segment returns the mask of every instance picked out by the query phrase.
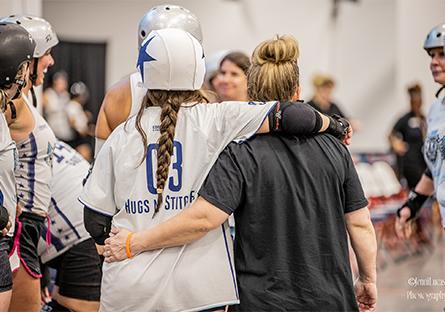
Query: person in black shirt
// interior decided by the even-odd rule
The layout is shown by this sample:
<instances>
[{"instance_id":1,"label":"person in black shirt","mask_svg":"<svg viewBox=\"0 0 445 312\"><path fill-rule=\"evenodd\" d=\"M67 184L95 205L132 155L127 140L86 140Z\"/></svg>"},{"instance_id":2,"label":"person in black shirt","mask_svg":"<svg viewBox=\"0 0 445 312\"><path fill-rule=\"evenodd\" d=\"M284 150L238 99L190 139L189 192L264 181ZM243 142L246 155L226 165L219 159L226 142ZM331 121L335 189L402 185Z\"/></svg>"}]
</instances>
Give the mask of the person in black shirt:
<instances>
[{"instance_id":1,"label":"person in black shirt","mask_svg":"<svg viewBox=\"0 0 445 312\"><path fill-rule=\"evenodd\" d=\"M425 170L426 166L422 153L422 149L424 138L426 131L426 119L421 110L422 104L422 100L421 87L417 84L408 88L408 93L410 97L410 111L401 117L395 124L389 137L391 147L397 158L398 173L400 178L405 178L409 189L414 188Z\"/></svg>"},{"instance_id":2,"label":"person in black shirt","mask_svg":"<svg viewBox=\"0 0 445 312\"><path fill-rule=\"evenodd\" d=\"M225 222L230 214L234 213L236 226L235 253L235 267L237 273L240 305L231 307L235 311L283 311L332 310L339 311L374 310L377 298L376 287L376 240L365 198L349 152L340 141L329 135L318 135L314 137L286 137L282 135L271 134L258 136L241 144L231 143L220 155L199 192L200 196L194 204L176 216L152 229L136 233L139 238L128 241L127 246L134 255L147 250L179 245L196 240ZM249 76L249 97L264 101L271 98L278 98L282 101L297 100L300 92L297 60L298 54L298 45L292 37L284 36L260 44L254 51ZM360 277L354 287L349 261L347 231L350 236L352 246L357 256ZM272 123L280 123L278 115ZM114 236L122 234L115 231ZM275 79L265 79L271 76Z\"/></svg>"}]
</instances>

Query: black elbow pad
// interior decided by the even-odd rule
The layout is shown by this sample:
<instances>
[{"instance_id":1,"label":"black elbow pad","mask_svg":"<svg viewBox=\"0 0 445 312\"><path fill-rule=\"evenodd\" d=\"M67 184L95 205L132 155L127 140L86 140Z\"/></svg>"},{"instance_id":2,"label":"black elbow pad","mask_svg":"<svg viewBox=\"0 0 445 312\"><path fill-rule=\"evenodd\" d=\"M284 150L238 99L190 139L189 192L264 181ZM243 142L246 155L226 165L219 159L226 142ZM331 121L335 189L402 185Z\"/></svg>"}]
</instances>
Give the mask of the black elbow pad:
<instances>
[{"instance_id":1,"label":"black elbow pad","mask_svg":"<svg viewBox=\"0 0 445 312\"><path fill-rule=\"evenodd\" d=\"M432 180L433 180L432 174L431 170L427 167L424 172L424 176L425 175L428 177Z\"/></svg>"},{"instance_id":2,"label":"black elbow pad","mask_svg":"<svg viewBox=\"0 0 445 312\"><path fill-rule=\"evenodd\" d=\"M84 224L86 229L98 245L104 245L105 240L109 237L109 234L111 230L112 217L108 216L92 210L85 206L84 207Z\"/></svg>"},{"instance_id":3,"label":"black elbow pad","mask_svg":"<svg viewBox=\"0 0 445 312\"><path fill-rule=\"evenodd\" d=\"M318 132L321 126L321 119L316 112L310 105L300 102L296 103L286 102L282 103L278 102L274 110L269 113L269 127L271 132L281 131L291 135L305 135Z\"/></svg>"}]
</instances>

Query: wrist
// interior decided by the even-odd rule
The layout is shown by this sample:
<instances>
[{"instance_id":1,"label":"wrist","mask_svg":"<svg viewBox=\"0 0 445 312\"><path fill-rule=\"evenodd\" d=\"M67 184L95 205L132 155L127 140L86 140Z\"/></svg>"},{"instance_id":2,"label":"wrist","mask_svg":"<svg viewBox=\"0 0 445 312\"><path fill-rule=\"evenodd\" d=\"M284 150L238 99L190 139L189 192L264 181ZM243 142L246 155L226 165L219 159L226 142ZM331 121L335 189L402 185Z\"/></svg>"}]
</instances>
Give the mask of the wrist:
<instances>
[{"instance_id":1,"label":"wrist","mask_svg":"<svg viewBox=\"0 0 445 312\"><path fill-rule=\"evenodd\" d=\"M131 254L134 256L139 254L144 251L141 242L142 241L140 238L140 232L135 232L132 236L129 244L130 246Z\"/></svg>"},{"instance_id":2,"label":"wrist","mask_svg":"<svg viewBox=\"0 0 445 312\"><path fill-rule=\"evenodd\" d=\"M376 276L374 275L375 276L365 275L361 275L359 276L359 280L361 283L368 284L372 283L375 284L376 282Z\"/></svg>"}]
</instances>

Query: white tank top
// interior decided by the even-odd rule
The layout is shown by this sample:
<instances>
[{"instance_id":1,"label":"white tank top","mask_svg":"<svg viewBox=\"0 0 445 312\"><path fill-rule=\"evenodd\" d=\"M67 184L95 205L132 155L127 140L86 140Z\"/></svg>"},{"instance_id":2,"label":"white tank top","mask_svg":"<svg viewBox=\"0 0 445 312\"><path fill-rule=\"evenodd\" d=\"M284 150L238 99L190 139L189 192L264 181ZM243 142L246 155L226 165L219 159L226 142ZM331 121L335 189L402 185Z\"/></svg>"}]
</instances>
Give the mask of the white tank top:
<instances>
[{"instance_id":1,"label":"white tank top","mask_svg":"<svg viewBox=\"0 0 445 312\"><path fill-rule=\"evenodd\" d=\"M16 143L19 157L19 163L15 173L17 184L17 196L23 210L24 211L46 217L51 197L50 184L52 176L52 155L53 149L56 139L53 132L47 123L34 107L28 103L25 97L22 97L33 116L35 125L32 131L25 140Z\"/></svg>"},{"instance_id":2,"label":"white tank top","mask_svg":"<svg viewBox=\"0 0 445 312\"><path fill-rule=\"evenodd\" d=\"M16 182L14 174L14 170L17 164L17 152L15 144L10 135L9 129L3 113L0 112L0 204L6 208L12 220L15 220L17 199L16 196ZM7 235L12 236L14 229L14 223Z\"/></svg>"},{"instance_id":3,"label":"white tank top","mask_svg":"<svg viewBox=\"0 0 445 312\"><path fill-rule=\"evenodd\" d=\"M51 245L47 247L42 237L39 243L39 254L43 264L55 258L73 246L89 238L90 236L84 227L83 216L83 206L77 199L81 192L83 187L82 183L88 172L89 164L85 159L70 146L60 141L55 144L53 155L53 176L51 183L52 198L48 213L51 220L50 230L51 234Z\"/></svg>"},{"instance_id":4,"label":"white tank top","mask_svg":"<svg viewBox=\"0 0 445 312\"><path fill-rule=\"evenodd\" d=\"M138 112L144 96L145 96L147 90L143 85L140 73L136 72L130 75L131 98L131 106L130 113L127 119L131 118L133 116L137 115Z\"/></svg>"}]
</instances>

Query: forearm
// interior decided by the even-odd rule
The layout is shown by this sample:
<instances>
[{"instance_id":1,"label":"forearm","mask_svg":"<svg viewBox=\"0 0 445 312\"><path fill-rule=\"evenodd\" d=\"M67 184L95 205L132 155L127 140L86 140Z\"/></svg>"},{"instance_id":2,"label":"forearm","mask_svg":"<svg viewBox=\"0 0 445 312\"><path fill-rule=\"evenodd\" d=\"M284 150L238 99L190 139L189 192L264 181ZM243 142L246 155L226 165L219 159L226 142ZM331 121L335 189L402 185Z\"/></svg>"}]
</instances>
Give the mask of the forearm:
<instances>
[{"instance_id":1,"label":"forearm","mask_svg":"<svg viewBox=\"0 0 445 312\"><path fill-rule=\"evenodd\" d=\"M149 230L140 231L134 234L130 246L133 253L137 254L146 251L157 249L184 245L200 238L224 222L228 216L217 208L213 206L200 196L191 207L184 209L181 213Z\"/></svg>"},{"instance_id":2,"label":"forearm","mask_svg":"<svg viewBox=\"0 0 445 312\"><path fill-rule=\"evenodd\" d=\"M423 195L430 196L434 194L434 184L433 180L429 177L427 175L423 174L420 180L417 184L415 188L415 192L416 192Z\"/></svg>"},{"instance_id":3,"label":"forearm","mask_svg":"<svg viewBox=\"0 0 445 312\"><path fill-rule=\"evenodd\" d=\"M318 132L322 132L326 131L330 123L330 119L325 115L317 111L315 112L321 117L322 121L322 125Z\"/></svg>"},{"instance_id":4,"label":"forearm","mask_svg":"<svg viewBox=\"0 0 445 312\"><path fill-rule=\"evenodd\" d=\"M362 282L369 282L376 283L376 268L377 246L376 238L374 228L372 224L368 210L365 208L366 212L354 220L347 220L347 227L351 242L351 244L356 256L359 270L359 277Z\"/></svg>"}]
</instances>

